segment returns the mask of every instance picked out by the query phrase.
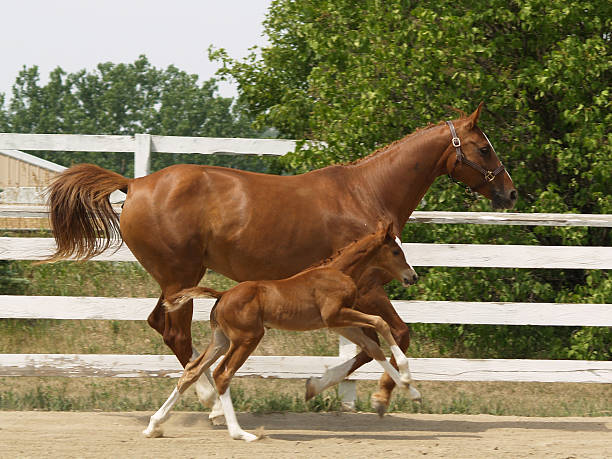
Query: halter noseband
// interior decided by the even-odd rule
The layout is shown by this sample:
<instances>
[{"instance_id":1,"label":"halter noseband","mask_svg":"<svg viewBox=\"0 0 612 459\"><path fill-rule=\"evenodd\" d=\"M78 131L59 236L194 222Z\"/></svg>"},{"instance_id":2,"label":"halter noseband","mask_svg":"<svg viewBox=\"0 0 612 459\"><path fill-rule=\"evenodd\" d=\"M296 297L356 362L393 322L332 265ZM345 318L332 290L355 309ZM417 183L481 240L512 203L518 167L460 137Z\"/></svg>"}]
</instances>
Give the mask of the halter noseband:
<instances>
[{"instance_id":1,"label":"halter noseband","mask_svg":"<svg viewBox=\"0 0 612 459\"><path fill-rule=\"evenodd\" d=\"M466 158L461 149L461 141L457 135L452 121L446 121L446 122L450 129L452 137L451 141L456 150L456 160L452 170L449 174L449 176L452 180L457 181L453 176L453 173L457 165L460 163L466 164L482 174L484 178L484 181L476 187L468 187L469 190L476 192L485 185L493 181L497 175L505 169L502 163L494 170L489 170L485 169L478 164ZM495 153L495 151L487 136L483 133L493 152Z\"/></svg>"}]
</instances>

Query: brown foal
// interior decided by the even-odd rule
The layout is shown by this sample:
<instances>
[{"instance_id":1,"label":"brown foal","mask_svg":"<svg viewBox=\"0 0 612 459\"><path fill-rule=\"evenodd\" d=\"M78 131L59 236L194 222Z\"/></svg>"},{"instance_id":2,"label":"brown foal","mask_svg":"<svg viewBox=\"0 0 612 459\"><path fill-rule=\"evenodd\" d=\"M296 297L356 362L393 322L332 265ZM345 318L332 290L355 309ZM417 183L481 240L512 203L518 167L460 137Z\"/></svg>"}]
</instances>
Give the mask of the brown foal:
<instances>
[{"instance_id":1,"label":"brown foal","mask_svg":"<svg viewBox=\"0 0 612 459\"><path fill-rule=\"evenodd\" d=\"M371 233L381 219L391 220L397 236L432 183L440 175L449 174L491 199L494 207L512 208L517 197L512 181L503 168L487 138L477 125L481 106L470 116L453 121L453 127L443 123L420 130L352 164L332 166L295 176L276 176L216 167L189 165L172 166L142 178L130 179L90 164L79 165L69 168L51 185L49 197L50 217L58 249L51 260L92 258L122 238L141 264L160 283L162 294L147 321L160 334L184 367L197 353L192 347L191 332L192 304L169 313L162 302L181 290L197 286L208 267L236 281L286 278L329 256L349 242ZM409 329L393 308L382 287L390 278L381 270L369 270L359 279L356 309L365 313L378 315L386 321L401 349L408 349ZM380 390L373 394L373 404L384 414L395 382L385 374L380 382ZM120 220L109 203L109 195L118 188L127 193ZM215 392L204 380L195 386L201 399L216 398ZM366 352L360 352L349 372L372 360Z\"/></svg>"},{"instance_id":2,"label":"brown foal","mask_svg":"<svg viewBox=\"0 0 612 459\"><path fill-rule=\"evenodd\" d=\"M237 422L229 393L229 384L236 371L241 367L263 337L266 327L298 331L330 328L360 346L368 355L379 363L398 385L411 389L412 398L420 398L418 391L410 386L411 379L407 358L398 346L387 323L378 316L366 314L353 309L358 294L357 283L367 268L381 269L407 286L417 281L417 274L406 261L403 251L394 239L392 224L380 225L378 231L347 246L322 264L307 269L289 278L281 280L243 282L223 293L201 286L184 290L167 300L168 311L175 311L194 298L204 296L219 298L211 313L212 340L204 353L187 365L174 391L166 403L151 418L149 426L143 433L147 436L158 436L162 434L158 426L168 417L170 410L184 391L192 384L224 353L224 358L214 370L213 377L221 402L231 438L249 441L256 440L256 436L242 430ZM399 372L388 362L378 344L363 333L362 328L375 330L386 340L399 367ZM312 387L307 383L307 394Z\"/></svg>"}]
</instances>

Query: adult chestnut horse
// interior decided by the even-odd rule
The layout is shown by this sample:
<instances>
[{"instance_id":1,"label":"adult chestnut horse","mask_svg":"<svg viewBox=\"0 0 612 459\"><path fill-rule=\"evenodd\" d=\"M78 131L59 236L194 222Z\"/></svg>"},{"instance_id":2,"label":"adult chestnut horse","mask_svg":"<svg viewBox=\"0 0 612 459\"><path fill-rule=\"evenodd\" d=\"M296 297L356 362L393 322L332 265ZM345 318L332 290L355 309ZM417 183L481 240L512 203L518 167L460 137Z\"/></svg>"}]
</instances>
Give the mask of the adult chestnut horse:
<instances>
[{"instance_id":1,"label":"adult chestnut horse","mask_svg":"<svg viewBox=\"0 0 612 459\"><path fill-rule=\"evenodd\" d=\"M470 116L419 130L352 164L331 166L296 176L276 176L210 166L175 165L141 178L131 179L90 164L75 165L64 172L49 186L50 219L58 250L48 262L69 258L88 259L102 252L122 238L138 260L162 287L161 297L147 321L160 334L184 367L196 353L192 348L191 331L192 303L174 312L165 313L163 300L183 289L197 286L208 267L236 281L286 278L327 257L343 246L374 231L379 220L391 220L397 235L437 176L448 174L489 198L495 208L512 208L518 196L510 177L505 171L486 136L477 126L482 103ZM357 308L364 313L380 315L390 326L394 337L404 352L409 345L409 329L394 310L383 289L390 278L380 271L372 270L360 278ZM385 413L395 382L385 373L381 379L379 390L371 396L379 414ZM109 194L118 189L127 193L120 221L109 203ZM215 392L203 381L195 386L202 401ZM349 373L372 359L361 351Z\"/></svg>"}]
</instances>

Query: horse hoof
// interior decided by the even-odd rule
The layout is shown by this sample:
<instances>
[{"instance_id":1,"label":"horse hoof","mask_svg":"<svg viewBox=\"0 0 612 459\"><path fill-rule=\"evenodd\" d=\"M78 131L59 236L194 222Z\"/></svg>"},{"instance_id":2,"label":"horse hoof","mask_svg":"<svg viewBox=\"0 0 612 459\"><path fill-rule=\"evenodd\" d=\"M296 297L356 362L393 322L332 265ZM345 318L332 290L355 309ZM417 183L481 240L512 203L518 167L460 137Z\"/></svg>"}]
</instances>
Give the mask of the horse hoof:
<instances>
[{"instance_id":1,"label":"horse hoof","mask_svg":"<svg viewBox=\"0 0 612 459\"><path fill-rule=\"evenodd\" d=\"M145 437L150 438L158 438L163 436L163 431L161 428L155 427L157 428L149 428L145 429L142 433Z\"/></svg>"},{"instance_id":2,"label":"horse hoof","mask_svg":"<svg viewBox=\"0 0 612 459\"><path fill-rule=\"evenodd\" d=\"M412 380L410 376L403 376L400 374L401 387L405 389L409 389L411 386Z\"/></svg>"},{"instance_id":3,"label":"horse hoof","mask_svg":"<svg viewBox=\"0 0 612 459\"><path fill-rule=\"evenodd\" d=\"M213 426L222 426L226 425L226 421L224 415L220 414L220 415L209 417L209 420Z\"/></svg>"},{"instance_id":4,"label":"horse hoof","mask_svg":"<svg viewBox=\"0 0 612 459\"><path fill-rule=\"evenodd\" d=\"M378 416L382 418L385 414L387 410L388 406L388 404L386 403L374 394L371 397L371 404L372 406L375 410L377 412Z\"/></svg>"},{"instance_id":5,"label":"horse hoof","mask_svg":"<svg viewBox=\"0 0 612 459\"><path fill-rule=\"evenodd\" d=\"M305 401L308 401L314 397L317 393L314 382L312 377L307 380L306 381L306 386Z\"/></svg>"},{"instance_id":6,"label":"horse hoof","mask_svg":"<svg viewBox=\"0 0 612 459\"><path fill-rule=\"evenodd\" d=\"M412 401L419 402L422 400L420 392L415 388L411 385L408 386L409 390L409 395Z\"/></svg>"}]
</instances>

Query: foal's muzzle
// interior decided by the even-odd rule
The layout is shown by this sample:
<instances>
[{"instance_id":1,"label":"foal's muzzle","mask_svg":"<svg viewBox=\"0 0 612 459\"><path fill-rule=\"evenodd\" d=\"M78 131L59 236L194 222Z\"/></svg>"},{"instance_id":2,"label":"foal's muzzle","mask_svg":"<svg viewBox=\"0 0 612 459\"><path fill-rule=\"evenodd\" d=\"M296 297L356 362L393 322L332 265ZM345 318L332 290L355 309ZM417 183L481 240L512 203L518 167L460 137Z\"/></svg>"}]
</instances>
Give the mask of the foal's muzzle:
<instances>
[{"instance_id":1,"label":"foal's muzzle","mask_svg":"<svg viewBox=\"0 0 612 459\"><path fill-rule=\"evenodd\" d=\"M402 278L402 283L404 287L407 287L416 283L418 279L418 274L417 276L416 272L412 271L412 273L405 274Z\"/></svg>"}]
</instances>

